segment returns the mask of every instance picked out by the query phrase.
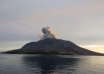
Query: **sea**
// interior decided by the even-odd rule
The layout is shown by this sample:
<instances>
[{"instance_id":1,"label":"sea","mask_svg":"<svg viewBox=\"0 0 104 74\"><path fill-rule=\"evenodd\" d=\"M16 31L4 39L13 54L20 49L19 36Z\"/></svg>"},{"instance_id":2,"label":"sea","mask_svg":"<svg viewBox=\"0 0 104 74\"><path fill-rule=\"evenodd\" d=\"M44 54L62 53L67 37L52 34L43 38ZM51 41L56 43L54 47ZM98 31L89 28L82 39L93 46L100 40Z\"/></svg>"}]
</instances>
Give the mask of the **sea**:
<instances>
[{"instance_id":1,"label":"sea","mask_svg":"<svg viewBox=\"0 0 104 74\"><path fill-rule=\"evenodd\" d=\"M104 74L104 56L87 56L71 55L44 55L28 54L0 54L0 74Z\"/></svg>"}]
</instances>

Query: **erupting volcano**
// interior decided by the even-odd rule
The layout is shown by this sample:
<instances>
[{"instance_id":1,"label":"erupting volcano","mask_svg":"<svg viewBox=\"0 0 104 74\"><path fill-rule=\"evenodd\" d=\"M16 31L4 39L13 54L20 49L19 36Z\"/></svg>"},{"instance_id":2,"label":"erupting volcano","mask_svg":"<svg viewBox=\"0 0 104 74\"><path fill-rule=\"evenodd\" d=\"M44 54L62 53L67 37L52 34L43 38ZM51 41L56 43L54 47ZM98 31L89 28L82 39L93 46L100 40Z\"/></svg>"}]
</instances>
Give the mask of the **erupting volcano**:
<instances>
[{"instance_id":1,"label":"erupting volcano","mask_svg":"<svg viewBox=\"0 0 104 74\"><path fill-rule=\"evenodd\" d=\"M60 39L58 39L58 38L55 33L56 32L53 32L51 28L49 26L47 27L42 28L42 33L44 33L40 36L40 40L36 42L31 42L26 44L20 49L10 51L4 52L7 53L13 53L18 54L16 53L21 54L62 54L77 55L104 55L102 54L88 50L84 48L80 47L73 43L73 42Z\"/></svg>"}]
</instances>

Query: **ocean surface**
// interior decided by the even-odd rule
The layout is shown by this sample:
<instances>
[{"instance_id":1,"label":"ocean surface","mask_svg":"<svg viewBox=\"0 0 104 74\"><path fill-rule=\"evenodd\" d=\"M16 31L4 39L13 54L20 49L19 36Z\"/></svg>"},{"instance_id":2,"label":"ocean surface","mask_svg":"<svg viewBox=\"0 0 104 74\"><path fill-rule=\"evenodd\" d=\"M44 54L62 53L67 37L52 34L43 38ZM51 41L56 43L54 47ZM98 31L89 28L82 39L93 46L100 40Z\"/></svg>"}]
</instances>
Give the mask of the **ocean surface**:
<instances>
[{"instance_id":1,"label":"ocean surface","mask_svg":"<svg viewBox=\"0 0 104 74\"><path fill-rule=\"evenodd\" d=\"M104 56L80 56L64 55L42 55L26 54L0 54L0 74L104 74Z\"/></svg>"}]
</instances>

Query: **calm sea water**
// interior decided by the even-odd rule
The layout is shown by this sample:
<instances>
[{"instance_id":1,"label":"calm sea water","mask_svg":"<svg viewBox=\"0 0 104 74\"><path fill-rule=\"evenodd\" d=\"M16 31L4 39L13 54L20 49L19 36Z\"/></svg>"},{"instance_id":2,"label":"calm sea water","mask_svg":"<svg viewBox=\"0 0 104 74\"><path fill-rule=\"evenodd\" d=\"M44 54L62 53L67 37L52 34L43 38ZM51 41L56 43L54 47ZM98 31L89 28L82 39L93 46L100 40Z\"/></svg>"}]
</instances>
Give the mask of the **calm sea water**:
<instances>
[{"instance_id":1,"label":"calm sea water","mask_svg":"<svg viewBox=\"0 0 104 74\"><path fill-rule=\"evenodd\" d=\"M23 55L19 54L0 54L0 74L104 74L104 56L78 56L62 55L33 55L27 54Z\"/></svg>"}]
</instances>

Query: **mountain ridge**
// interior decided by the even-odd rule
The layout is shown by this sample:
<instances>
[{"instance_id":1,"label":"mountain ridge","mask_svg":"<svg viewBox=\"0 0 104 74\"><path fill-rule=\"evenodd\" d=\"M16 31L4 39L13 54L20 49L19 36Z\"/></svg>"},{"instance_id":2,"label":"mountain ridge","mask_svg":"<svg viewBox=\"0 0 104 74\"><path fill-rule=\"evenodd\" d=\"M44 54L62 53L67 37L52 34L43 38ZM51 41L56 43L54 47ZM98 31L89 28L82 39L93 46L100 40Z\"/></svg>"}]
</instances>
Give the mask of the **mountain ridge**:
<instances>
[{"instance_id":1,"label":"mountain ridge","mask_svg":"<svg viewBox=\"0 0 104 74\"><path fill-rule=\"evenodd\" d=\"M10 51L4 52L7 53L15 53L13 52L18 53L28 53L32 54L30 53L34 54L38 54L36 53L40 54L38 53L42 54L46 53L44 54L51 54L49 53L56 54L71 54L69 55L73 54L71 55L75 54L79 55L77 54L82 55L103 55L103 54L92 51L89 50L81 47L77 45L70 41L60 39L52 38L45 38L47 39L40 40L36 42L31 42L26 44L20 49Z\"/></svg>"}]
</instances>

